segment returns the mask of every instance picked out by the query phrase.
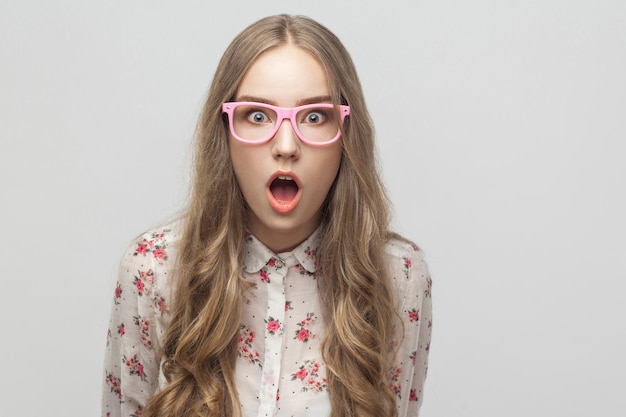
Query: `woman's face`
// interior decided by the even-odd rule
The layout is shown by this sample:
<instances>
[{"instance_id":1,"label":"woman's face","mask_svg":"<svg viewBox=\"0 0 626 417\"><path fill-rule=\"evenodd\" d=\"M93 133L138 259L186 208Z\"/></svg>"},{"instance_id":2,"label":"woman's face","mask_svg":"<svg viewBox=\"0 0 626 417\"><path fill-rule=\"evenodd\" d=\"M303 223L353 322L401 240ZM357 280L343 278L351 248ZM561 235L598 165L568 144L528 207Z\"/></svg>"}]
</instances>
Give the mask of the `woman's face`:
<instances>
[{"instance_id":1,"label":"woman's face","mask_svg":"<svg viewBox=\"0 0 626 417\"><path fill-rule=\"evenodd\" d=\"M321 207L338 173L342 154L341 140L325 145L309 145L299 140L289 121L285 118L276 134L267 142L260 144L243 143L230 136L230 152L236 178L247 203L249 216L248 229L273 252L281 252L293 249L316 229L321 221ZM236 93L235 101L246 101L261 102L281 107L294 107L311 103L330 102L330 93L325 72L319 62L308 53L294 46L286 45L267 51L256 60L244 77Z\"/></svg>"}]
</instances>

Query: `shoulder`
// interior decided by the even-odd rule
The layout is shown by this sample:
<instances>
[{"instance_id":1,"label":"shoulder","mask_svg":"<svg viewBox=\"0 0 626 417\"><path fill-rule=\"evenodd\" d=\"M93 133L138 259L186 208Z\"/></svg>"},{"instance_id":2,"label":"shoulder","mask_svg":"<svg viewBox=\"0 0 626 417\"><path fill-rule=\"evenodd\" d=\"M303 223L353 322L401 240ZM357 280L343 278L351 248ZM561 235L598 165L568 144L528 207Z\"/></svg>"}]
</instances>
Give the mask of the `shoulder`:
<instances>
[{"instance_id":1,"label":"shoulder","mask_svg":"<svg viewBox=\"0 0 626 417\"><path fill-rule=\"evenodd\" d=\"M424 276L428 275L428 269L425 258L424 252L414 243L398 235L393 235L387 242L385 246L385 257L387 262L392 268L393 272L401 271L405 278L409 278L411 274L417 272L420 276Z\"/></svg>"},{"instance_id":2,"label":"shoulder","mask_svg":"<svg viewBox=\"0 0 626 417\"><path fill-rule=\"evenodd\" d=\"M127 255L130 255L139 259L153 259L160 263L164 263L172 260L172 251L175 250L179 242L181 234L181 221L178 220L171 223L155 228L144 233L133 239L127 251Z\"/></svg>"},{"instance_id":3,"label":"shoulder","mask_svg":"<svg viewBox=\"0 0 626 417\"><path fill-rule=\"evenodd\" d=\"M418 246L398 235L393 235L386 244L384 253L388 276L397 295L403 297L409 294L422 295L429 295L431 283L430 275L424 253Z\"/></svg>"},{"instance_id":4,"label":"shoulder","mask_svg":"<svg viewBox=\"0 0 626 417\"><path fill-rule=\"evenodd\" d=\"M180 240L182 228L181 221L178 220L167 224L157 227L138 236L131 241L121 260L120 267L120 273L125 273L130 277L140 277L145 278L146 284L152 286L156 285L157 278L161 279L169 274L174 267L176 260L176 255Z\"/></svg>"}]
</instances>

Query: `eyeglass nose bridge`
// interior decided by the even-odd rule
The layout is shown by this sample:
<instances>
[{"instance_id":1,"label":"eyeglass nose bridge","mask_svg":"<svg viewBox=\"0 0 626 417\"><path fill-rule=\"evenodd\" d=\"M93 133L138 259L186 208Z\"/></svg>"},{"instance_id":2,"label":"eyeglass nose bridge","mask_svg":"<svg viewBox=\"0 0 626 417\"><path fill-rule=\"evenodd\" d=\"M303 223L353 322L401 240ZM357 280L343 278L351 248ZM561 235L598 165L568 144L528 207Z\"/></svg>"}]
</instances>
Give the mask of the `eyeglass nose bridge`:
<instances>
[{"instance_id":1,"label":"eyeglass nose bridge","mask_svg":"<svg viewBox=\"0 0 626 417\"><path fill-rule=\"evenodd\" d=\"M273 132L271 138L275 137L282 125L285 120L289 120L292 129L300 141L304 141L305 140L302 136L297 125L296 115L300 111L296 108L281 108L277 107L273 109L276 113L276 121Z\"/></svg>"}]
</instances>

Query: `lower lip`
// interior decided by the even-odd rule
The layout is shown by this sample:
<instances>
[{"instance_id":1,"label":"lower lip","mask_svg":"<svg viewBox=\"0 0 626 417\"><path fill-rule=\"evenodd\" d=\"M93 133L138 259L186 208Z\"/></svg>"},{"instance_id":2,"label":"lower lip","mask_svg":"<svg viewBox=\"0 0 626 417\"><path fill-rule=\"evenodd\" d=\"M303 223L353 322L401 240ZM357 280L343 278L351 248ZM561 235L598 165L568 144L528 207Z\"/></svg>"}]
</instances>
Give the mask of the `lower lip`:
<instances>
[{"instance_id":1,"label":"lower lip","mask_svg":"<svg viewBox=\"0 0 626 417\"><path fill-rule=\"evenodd\" d=\"M266 191L270 205L274 210L280 213L285 214L290 212L294 210L297 206L301 196L301 189L297 189L299 190L291 201L281 201L277 200L271 192L268 185Z\"/></svg>"}]
</instances>

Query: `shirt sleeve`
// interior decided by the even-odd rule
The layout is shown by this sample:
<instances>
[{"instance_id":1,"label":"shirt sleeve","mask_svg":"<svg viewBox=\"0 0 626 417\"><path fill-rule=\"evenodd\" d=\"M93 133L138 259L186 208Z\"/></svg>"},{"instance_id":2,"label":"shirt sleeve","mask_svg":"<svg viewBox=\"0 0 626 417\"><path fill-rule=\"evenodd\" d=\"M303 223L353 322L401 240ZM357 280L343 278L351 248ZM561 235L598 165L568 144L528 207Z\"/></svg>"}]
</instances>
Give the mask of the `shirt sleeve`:
<instances>
[{"instance_id":1,"label":"shirt sleeve","mask_svg":"<svg viewBox=\"0 0 626 417\"><path fill-rule=\"evenodd\" d=\"M156 345L156 327L158 304L159 299L153 289L155 281L154 257L146 256L153 254L145 251L140 240L133 243L121 261L118 279L114 292L105 352L102 399L102 417L140 417L144 405L157 389L159 374L160 359Z\"/></svg>"},{"instance_id":2,"label":"shirt sleeve","mask_svg":"<svg viewBox=\"0 0 626 417\"><path fill-rule=\"evenodd\" d=\"M404 329L404 336L397 350L395 366L392 370L391 383L396 396L399 417L417 417L422 403L424 386L428 367L428 359L431 338L432 320L431 278L421 250L411 245L402 258L402 273L397 275L406 280L404 289L402 307L399 311Z\"/></svg>"}]
</instances>

